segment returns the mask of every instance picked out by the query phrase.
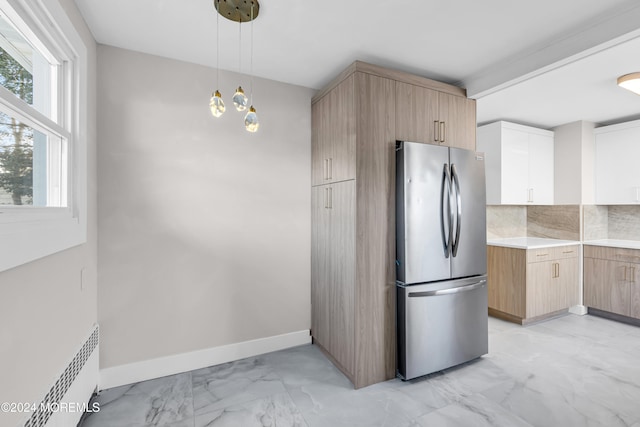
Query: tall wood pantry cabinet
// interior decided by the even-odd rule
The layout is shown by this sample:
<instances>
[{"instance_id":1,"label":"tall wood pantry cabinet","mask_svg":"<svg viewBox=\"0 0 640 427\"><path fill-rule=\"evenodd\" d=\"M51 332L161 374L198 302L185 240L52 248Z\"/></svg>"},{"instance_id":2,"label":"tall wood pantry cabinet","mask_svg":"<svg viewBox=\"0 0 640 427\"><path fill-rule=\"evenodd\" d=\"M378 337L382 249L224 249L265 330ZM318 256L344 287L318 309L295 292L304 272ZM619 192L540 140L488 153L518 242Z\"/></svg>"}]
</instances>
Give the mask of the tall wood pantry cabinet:
<instances>
[{"instance_id":1,"label":"tall wood pantry cabinet","mask_svg":"<svg viewBox=\"0 0 640 427\"><path fill-rule=\"evenodd\" d=\"M464 89L416 76L356 61L312 99L312 228L311 269L312 334L314 342L358 388L396 377L395 282L395 140L407 140L475 149L475 101L467 98Z\"/></svg>"}]
</instances>

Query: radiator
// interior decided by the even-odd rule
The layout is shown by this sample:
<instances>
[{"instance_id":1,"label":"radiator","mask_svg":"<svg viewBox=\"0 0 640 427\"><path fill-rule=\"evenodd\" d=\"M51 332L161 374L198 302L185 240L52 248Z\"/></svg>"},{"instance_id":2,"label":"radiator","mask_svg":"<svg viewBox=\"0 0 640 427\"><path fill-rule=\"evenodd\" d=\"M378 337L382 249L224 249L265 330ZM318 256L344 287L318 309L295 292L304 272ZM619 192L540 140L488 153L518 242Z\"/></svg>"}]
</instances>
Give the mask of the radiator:
<instances>
[{"instance_id":1,"label":"radiator","mask_svg":"<svg viewBox=\"0 0 640 427\"><path fill-rule=\"evenodd\" d=\"M42 400L37 406L37 408L31 415L24 425L24 427L44 427L54 413L50 409L59 405L61 401L75 380L89 358L97 347L99 342L99 327L97 324L93 331L69 364Z\"/></svg>"}]
</instances>

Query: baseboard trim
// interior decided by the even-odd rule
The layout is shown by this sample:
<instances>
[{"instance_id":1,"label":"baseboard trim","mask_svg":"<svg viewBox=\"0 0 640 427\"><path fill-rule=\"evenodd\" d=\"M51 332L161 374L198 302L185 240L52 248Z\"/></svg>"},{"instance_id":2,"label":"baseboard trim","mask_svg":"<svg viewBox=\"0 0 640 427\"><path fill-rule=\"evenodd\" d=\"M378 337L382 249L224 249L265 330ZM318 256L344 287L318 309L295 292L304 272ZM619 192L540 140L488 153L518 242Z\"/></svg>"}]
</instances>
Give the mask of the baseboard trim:
<instances>
[{"instance_id":1,"label":"baseboard trim","mask_svg":"<svg viewBox=\"0 0 640 427\"><path fill-rule=\"evenodd\" d=\"M245 358L310 343L312 339L308 330L300 331L226 345L185 353L101 369L99 389L101 390L161 377L189 371Z\"/></svg>"},{"instance_id":2,"label":"baseboard trim","mask_svg":"<svg viewBox=\"0 0 640 427\"><path fill-rule=\"evenodd\" d=\"M569 308L569 312L573 314L580 315L586 315L588 312L587 307L583 305L576 305Z\"/></svg>"}]
</instances>

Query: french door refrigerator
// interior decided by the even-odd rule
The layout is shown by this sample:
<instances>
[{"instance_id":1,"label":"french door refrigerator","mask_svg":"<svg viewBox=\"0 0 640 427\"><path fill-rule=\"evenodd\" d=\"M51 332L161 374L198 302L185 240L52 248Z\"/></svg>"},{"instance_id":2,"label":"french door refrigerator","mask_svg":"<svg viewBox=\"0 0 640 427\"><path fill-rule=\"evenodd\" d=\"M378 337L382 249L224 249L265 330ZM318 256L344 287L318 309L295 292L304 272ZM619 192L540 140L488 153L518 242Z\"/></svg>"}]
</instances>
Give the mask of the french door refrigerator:
<instances>
[{"instance_id":1,"label":"french door refrigerator","mask_svg":"<svg viewBox=\"0 0 640 427\"><path fill-rule=\"evenodd\" d=\"M397 290L398 372L403 379L410 379L448 368L482 356L488 352L486 257L486 218L484 156L473 151L420 143L398 141L396 147L396 244Z\"/></svg>"}]
</instances>

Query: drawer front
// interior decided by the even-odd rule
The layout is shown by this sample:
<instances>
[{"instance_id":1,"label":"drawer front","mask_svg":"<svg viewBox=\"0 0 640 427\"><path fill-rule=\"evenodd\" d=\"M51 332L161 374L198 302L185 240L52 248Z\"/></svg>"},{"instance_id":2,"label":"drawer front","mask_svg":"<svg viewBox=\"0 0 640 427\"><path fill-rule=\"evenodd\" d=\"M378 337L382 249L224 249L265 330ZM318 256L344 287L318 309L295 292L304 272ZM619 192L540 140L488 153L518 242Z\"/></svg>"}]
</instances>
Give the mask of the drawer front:
<instances>
[{"instance_id":1,"label":"drawer front","mask_svg":"<svg viewBox=\"0 0 640 427\"><path fill-rule=\"evenodd\" d=\"M527 250L527 263L538 262L568 258L578 257L579 251L579 245L568 245L570 246L552 247L548 248L532 249Z\"/></svg>"},{"instance_id":2,"label":"drawer front","mask_svg":"<svg viewBox=\"0 0 640 427\"><path fill-rule=\"evenodd\" d=\"M602 259L615 261L626 262L640 263L640 250L622 248L608 247L585 245L584 248L584 257L589 258Z\"/></svg>"}]
</instances>

